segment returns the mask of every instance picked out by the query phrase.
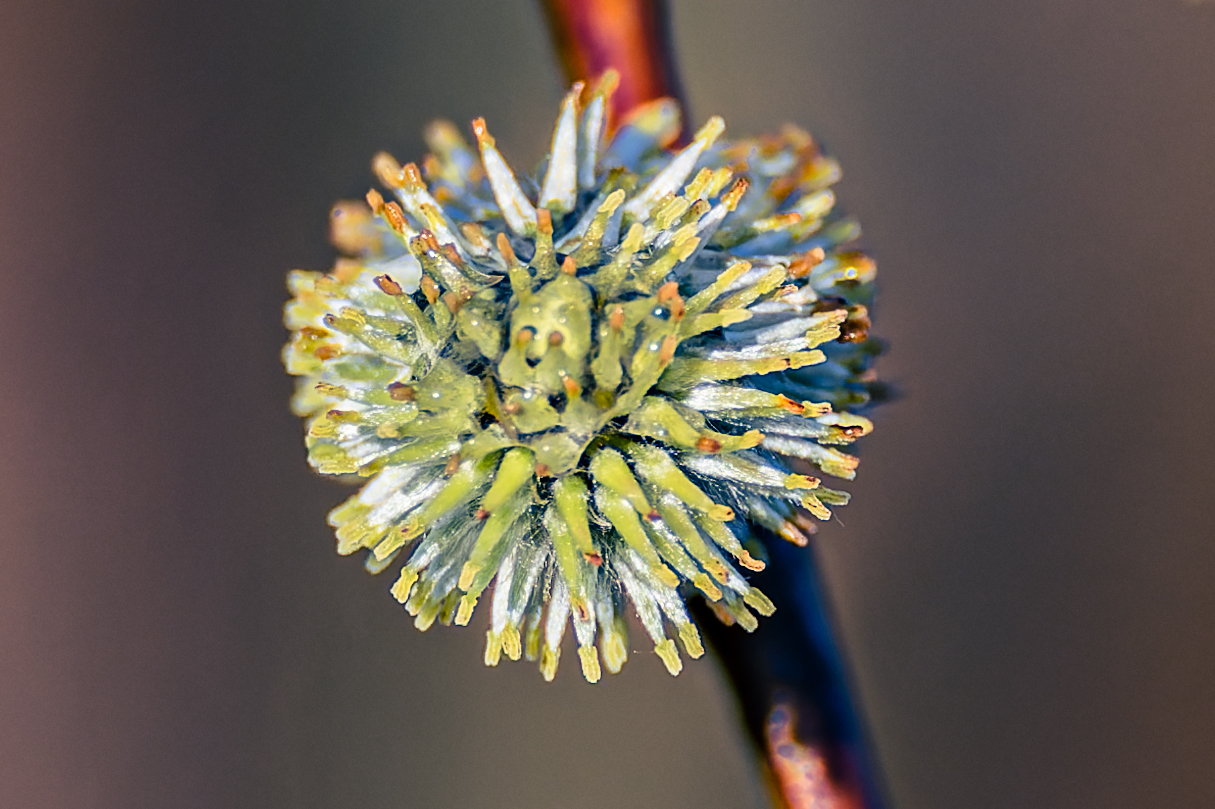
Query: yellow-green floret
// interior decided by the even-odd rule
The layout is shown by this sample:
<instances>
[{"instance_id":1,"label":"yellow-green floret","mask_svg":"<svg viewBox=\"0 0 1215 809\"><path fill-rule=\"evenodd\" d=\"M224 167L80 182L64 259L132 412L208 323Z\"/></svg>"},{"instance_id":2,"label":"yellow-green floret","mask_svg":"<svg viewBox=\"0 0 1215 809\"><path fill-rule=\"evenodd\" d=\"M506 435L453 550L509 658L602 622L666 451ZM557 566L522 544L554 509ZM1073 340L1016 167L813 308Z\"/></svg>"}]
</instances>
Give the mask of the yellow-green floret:
<instances>
[{"instance_id":1,"label":"yellow-green floret","mask_svg":"<svg viewBox=\"0 0 1215 809\"><path fill-rule=\"evenodd\" d=\"M289 279L287 371L301 378L293 409L307 420L308 461L322 474L368 478L362 489L330 514L342 555L364 550L373 573L404 560L391 591L424 630L434 622L465 624L492 583L486 663L528 656L552 679L566 626L573 622L583 674L592 682L626 662L625 613L630 604L672 674L682 667L670 628L692 658L704 651L683 599L696 589L722 618L750 630L775 607L738 571L763 569L761 531L804 545L808 532L849 496L822 485L816 473L851 480L857 460L840 449L872 428L856 411L869 403L874 343L866 335L874 262L845 246L857 236L856 224L832 214L838 167L795 127L760 139L724 141L722 119L711 118L678 153L665 148L678 128L678 110L669 101L644 106L608 140L602 135L611 74L588 94L576 85L562 104L548 156L536 181L512 173L481 121L474 122L476 151L447 123L431 125L423 168L379 155L373 167L392 200L378 193L334 206L333 240L346 254L328 274L296 270Z\"/></svg>"}]
</instances>

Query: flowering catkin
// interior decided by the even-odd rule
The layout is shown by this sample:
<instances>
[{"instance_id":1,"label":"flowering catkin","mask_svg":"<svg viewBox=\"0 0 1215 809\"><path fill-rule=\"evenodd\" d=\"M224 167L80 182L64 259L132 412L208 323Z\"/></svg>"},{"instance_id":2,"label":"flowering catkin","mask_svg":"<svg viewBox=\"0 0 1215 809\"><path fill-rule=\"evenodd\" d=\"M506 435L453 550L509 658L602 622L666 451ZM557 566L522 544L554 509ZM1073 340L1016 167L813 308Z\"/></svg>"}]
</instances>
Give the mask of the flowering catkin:
<instances>
[{"instance_id":1,"label":"flowering catkin","mask_svg":"<svg viewBox=\"0 0 1215 809\"><path fill-rule=\"evenodd\" d=\"M546 163L535 182L512 172L480 119L472 124L479 150L470 148L451 124L435 123L426 134L431 153L419 167L378 155L373 168L394 200L372 190L364 203L339 203L333 210L333 241L346 254L329 273L293 271L285 320L293 335L284 352L288 372L301 378L293 409L307 420L308 461L321 473L369 478L361 490L330 514L342 555L364 550L372 573L405 559L391 591L424 630L434 622L465 624L492 583L486 660L538 658L545 678L554 677L565 627L572 622L584 676L592 682L626 662L625 611L630 604L672 675L682 667L669 627L692 658L704 652L683 597L698 590L722 619L750 630L775 606L738 571L763 569L759 531L803 545L815 524L849 496L824 486L812 471L851 480L857 460L840 449L872 428L856 411L869 403L875 343L866 336L874 263L846 246L858 233L855 223L832 215L838 166L793 126L758 140L723 141L723 120L712 117L677 154L665 149L679 127L678 110L669 100L641 107L604 145L605 107L615 79L610 72L585 97L579 84L563 100Z\"/></svg>"}]
</instances>

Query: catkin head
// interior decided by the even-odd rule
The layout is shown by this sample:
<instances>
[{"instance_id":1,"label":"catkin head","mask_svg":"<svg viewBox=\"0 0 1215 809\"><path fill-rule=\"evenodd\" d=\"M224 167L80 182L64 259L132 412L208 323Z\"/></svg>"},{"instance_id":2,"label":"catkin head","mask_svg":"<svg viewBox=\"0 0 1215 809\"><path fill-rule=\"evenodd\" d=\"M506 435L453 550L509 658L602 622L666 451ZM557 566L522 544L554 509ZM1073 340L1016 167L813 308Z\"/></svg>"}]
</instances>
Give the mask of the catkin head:
<instances>
[{"instance_id":1,"label":"catkin head","mask_svg":"<svg viewBox=\"0 0 1215 809\"><path fill-rule=\"evenodd\" d=\"M624 611L630 604L672 674L683 666L669 629L692 658L704 653L683 598L697 590L723 618L750 629L775 607L738 570L761 570L763 553L752 526L803 545L814 524L849 497L823 484L817 474L851 480L857 460L840 449L872 429L861 414L873 387L868 311L875 264L847 245L858 235L855 223L832 214L839 167L795 127L760 139L724 141L722 119L712 118L679 153L664 148L678 111L669 103L644 106L608 140L603 132L610 75L588 94L577 84L563 102L544 169L534 182L511 171L482 120L474 122L475 148L448 123L435 124L426 133L432 152L419 168L380 154L372 165L386 191L333 209L333 241L346 255L329 274L294 271L285 319L293 337L283 353L288 372L301 378L293 409L307 420L308 461L321 473L369 479L362 489L330 514L341 554L363 551L373 573L404 560L391 591L424 630L434 622L465 624L483 596L492 603L485 660L537 658L546 679L554 676L565 630L572 623L585 678L619 670L626 658Z\"/></svg>"}]
</instances>

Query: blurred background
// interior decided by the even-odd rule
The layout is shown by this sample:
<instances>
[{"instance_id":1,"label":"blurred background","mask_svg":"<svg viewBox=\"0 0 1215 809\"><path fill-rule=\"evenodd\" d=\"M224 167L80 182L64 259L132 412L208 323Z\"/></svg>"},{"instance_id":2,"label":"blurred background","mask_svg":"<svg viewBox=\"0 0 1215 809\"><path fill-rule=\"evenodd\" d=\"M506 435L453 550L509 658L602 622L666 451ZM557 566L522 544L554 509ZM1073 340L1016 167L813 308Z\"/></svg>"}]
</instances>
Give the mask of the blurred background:
<instances>
[{"instance_id":1,"label":"blurred background","mask_svg":"<svg viewBox=\"0 0 1215 809\"><path fill-rule=\"evenodd\" d=\"M545 146L562 88L537 5L530 0L105 2L7 0L0 40L0 377L7 395L0 423L0 805L15 807L680 807L761 809L759 781L715 664L698 661L673 680L647 651L594 688L567 662L551 685L530 665L482 666L483 626L420 633L357 560L337 558L324 515L347 491L310 473L278 356L287 269L328 267L327 208L370 187L369 158L381 148L415 160L426 121L484 116L510 159L532 166ZM919 0L675 0L672 24L694 119L722 113L737 136L795 122L816 132L844 166L841 200L862 222L882 281L875 329L892 347L878 368L904 395L877 413L850 507L816 539L892 803L897 809L1215 806L1215 81L1215 4L1168 0Z\"/></svg>"}]
</instances>

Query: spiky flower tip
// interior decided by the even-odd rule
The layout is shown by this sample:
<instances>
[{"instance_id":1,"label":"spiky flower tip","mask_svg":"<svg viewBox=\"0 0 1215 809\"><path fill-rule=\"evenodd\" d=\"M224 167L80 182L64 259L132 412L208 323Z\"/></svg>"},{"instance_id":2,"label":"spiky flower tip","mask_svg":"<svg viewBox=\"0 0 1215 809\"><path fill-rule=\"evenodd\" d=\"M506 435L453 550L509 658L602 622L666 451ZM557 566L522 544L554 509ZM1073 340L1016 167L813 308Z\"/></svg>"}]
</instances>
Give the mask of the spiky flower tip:
<instances>
[{"instance_id":1,"label":"spiky flower tip","mask_svg":"<svg viewBox=\"0 0 1215 809\"><path fill-rule=\"evenodd\" d=\"M545 679L554 677L565 627L572 621L586 680L619 670L626 658L625 612L629 602L672 675L682 666L669 626L692 658L704 651L683 599L697 589L721 618L750 630L775 607L737 569L763 569L755 526L800 545L829 510L849 499L808 472L852 479L858 461L838 448L871 431L870 421L846 411L867 404L872 383L867 308L874 262L843 246L857 236L856 224L831 215L839 168L796 128L756 140L722 141L723 120L711 118L678 154L666 149L678 127L678 109L669 100L642 107L604 144L605 103L614 85L611 73L586 95L578 84L565 96L538 183L512 173L482 121L473 122L479 155L445 122L426 133L432 152L419 167L380 154L373 167L394 201L369 191L366 203L342 202L333 209L333 240L347 255L328 273L297 271L290 276L288 371L301 377L293 409L307 419L308 460L320 473L370 478L361 490L330 514L342 555L367 549L367 567L375 573L406 557L391 591L424 630L434 622L467 624L477 602L494 582L485 660L538 658Z\"/></svg>"}]
</instances>

